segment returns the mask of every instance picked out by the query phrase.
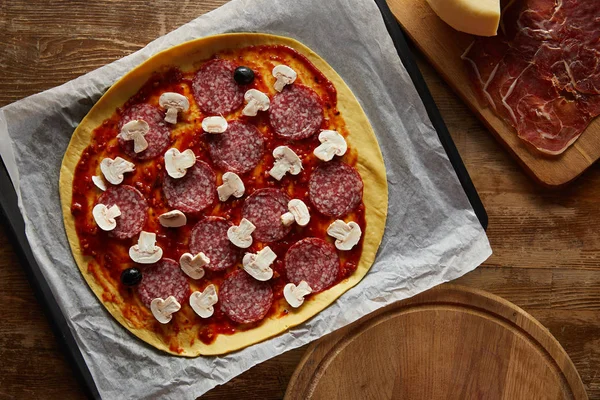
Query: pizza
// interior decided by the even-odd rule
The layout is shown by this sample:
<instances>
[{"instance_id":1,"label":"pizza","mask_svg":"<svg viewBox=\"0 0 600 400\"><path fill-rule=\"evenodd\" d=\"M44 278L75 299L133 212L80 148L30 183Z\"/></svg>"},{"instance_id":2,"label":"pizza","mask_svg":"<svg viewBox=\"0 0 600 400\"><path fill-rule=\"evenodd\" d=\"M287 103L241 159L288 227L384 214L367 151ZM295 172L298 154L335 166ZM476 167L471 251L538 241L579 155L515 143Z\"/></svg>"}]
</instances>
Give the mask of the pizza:
<instances>
[{"instance_id":1,"label":"pizza","mask_svg":"<svg viewBox=\"0 0 600 400\"><path fill-rule=\"evenodd\" d=\"M345 83L323 59L294 39L264 34L242 33L213 36L188 42L157 54L124 76L103 95L75 130L63 160L60 179L60 194L66 232L76 264L95 295L117 321L139 338L158 349L180 356L216 355L230 352L272 337L313 317L359 281L372 265L384 231L387 209L387 186L384 164L377 140L363 110Z\"/></svg>"}]
</instances>

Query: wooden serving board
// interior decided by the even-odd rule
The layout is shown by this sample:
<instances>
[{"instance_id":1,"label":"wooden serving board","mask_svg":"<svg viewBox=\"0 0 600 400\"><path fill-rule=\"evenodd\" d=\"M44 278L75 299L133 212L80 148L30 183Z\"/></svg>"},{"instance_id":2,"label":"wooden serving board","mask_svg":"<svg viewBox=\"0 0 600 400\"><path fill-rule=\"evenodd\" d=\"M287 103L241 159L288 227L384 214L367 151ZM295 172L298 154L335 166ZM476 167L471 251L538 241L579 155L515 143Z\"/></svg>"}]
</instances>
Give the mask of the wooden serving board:
<instances>
[{"instance_id":1,"label":"wooden serving board","mask_svg":"<svg viewBox=\"0 0 600 400\"><path fill-rule=\"evenodd\" d=\"M286 392L285 400L394 399L587 399L583 384L570 359L558 342L542 325L521 309L505 300L485 292L454 285L443 285L405 301L399 302L375 313L314 343L309 347L291 379Z\"/></svg>"},{"instance_id":2,"label":"wooden serving board","mask_svg":"<svg viewBox=\"0 0 600 400\"><path fill-rule=\"evenodd\" d=\"M473 40L473 36L456 31L441 20L431 9L425 0L387 0L391 10L407 34L451 87L467 104L495 136L516 158L528 173L541 183L548 186L558 186L568 183L580 175L600 157L600 119L595 119L577 141L561 155L557 156L544 155L517 137L515 131L488 108L481 108L469 77L467 66L460 57Z\"/></svg>"}]
</instances>

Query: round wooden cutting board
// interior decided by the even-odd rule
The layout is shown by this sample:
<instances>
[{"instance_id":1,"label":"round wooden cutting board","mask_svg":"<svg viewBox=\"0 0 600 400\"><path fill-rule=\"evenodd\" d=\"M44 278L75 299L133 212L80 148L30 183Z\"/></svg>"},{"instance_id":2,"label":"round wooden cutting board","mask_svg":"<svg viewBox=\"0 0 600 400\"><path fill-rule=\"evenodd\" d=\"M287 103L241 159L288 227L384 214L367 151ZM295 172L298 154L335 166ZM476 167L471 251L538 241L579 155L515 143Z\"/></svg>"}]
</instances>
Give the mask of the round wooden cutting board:
<instances>
[{"instance_id":1,"label":"round wooden cutting board","mask_svg":"<svg viewBox=\"0 0 600 400\"><path fill-rule=\"evenodd\" d=\"M485 292L455 285L443 285L405 301L399 302L383 309L314 343L310 346L291 379L286 392L285 400L316 399L512 399L588 399L583 384L571 360L557 341L542 325L521 309L505 300Z\"/></svg>"}]
</instances>

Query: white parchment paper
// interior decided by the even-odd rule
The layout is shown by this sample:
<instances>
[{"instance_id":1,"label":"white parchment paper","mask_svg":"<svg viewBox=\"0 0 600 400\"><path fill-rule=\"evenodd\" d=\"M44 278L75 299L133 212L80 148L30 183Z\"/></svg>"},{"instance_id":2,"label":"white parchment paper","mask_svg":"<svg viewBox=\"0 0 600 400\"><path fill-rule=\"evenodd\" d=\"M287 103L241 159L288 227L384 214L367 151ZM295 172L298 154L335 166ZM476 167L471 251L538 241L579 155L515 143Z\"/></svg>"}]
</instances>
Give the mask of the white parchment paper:
<instances>
[{"instance_id":1,"label":"white parchment paper","mask_svg":"<svg viewBox=\"0 0 600 400\"><path fill-rule=\"evenodd\" d=\"M230 379L256 364L321 337L383 306L414 295L443 282L458 278L483 262L491 253L488 241L459 183L408 75L403 67L385 27L380 12L373 0L235 0L154 41L142 50L63 85L17 102L0 109L0 152L20 197L20 208L26 222L26 233L37 260L69 324L102 396L106 398L193 398ZM347 82L365 110L381 145L387 169L390 202L386 230L375 264L363 280L327 309L306 323L275 338L223 357L180 358L158 352L131 335L108 314L87 286L74 263L64 231L58 193L59 167L73 130L103 92L130 69L157 52L182 42L212 34L241 31L267 32L296 38L320 54Z\"/></svg>"}]
</instances>

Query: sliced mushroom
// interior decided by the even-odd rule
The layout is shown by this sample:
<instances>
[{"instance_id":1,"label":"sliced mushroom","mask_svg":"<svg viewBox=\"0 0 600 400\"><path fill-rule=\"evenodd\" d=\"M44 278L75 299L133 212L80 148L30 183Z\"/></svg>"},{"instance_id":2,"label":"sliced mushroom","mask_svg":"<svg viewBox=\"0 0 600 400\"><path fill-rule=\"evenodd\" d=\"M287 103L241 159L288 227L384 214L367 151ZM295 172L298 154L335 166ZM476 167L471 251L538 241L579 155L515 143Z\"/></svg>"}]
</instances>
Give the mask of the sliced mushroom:
<instances>
[{"instance_id":1,"label":"sliced mushroom","mask_svg":"<svg viewBox=\"0 0 600 400\"><path fill-rule=\"evenodd\" d=\"M248 248L252 244L253 240L251 234L257 227L253 224L248 219L243 218L238 226L232 226L228 229L227 234L230 241L236 246L240 248Z\"/></svg>"},{"instance_id":2,"label":"sliced mushroom","mask_svg":"<svg viewBox=\"0 0 600 400\"><path fill-rule=\"evenodd\" d=\"M332 130L323 130L319 135L319 141L322 143L312 152L316 157L324 161L330 161L336 156L343 156L347 150L347 144L343 136L336 131Z\"/></svg>"},{"instance_id":3,"label":"sliced mushroom","mask_svg":"<svg viewBox=\"0 0 600 400\"><path fill-rule=\"evenodd\" d=\"M181 305L177 301L174 296L168 296L167 299L157 298L152 300L151 305L151 311L153 315L161 324L165 324L169 323L172 319L173 314L181 309Z\"/></svg>"},{"instance_id":4,"label":"sliced mushroom","mask_svg":"<svg viewBox=\"0 0 600 400\"><path fill-rule=\"evenodd\" d=\"M243 196L245 192L245 187L243 182L240 177L236 174L232 172L227 172L222 175L223 184L217 187L219 200L223 202L227 201L231 195L236 196L234 197L239 198Z\"/></svg>"},{"instance_id":5,"label":"sliced mushroom","mask_svg":"<svg viewBox=\"0 0 600 400\"><path fill-rule=\"evenodd\" d=\"M188 110L190 105L188 99L184 96L178 93L172 92L168 92L161 94L159 100L159 104L162 108L166 109L165 121L171 124L177 124L177 117L179 112L184 112Z\"/></svg>"},{"instance_id":6,"label":"sliced mushroom","mask_svg":"<svg viewBox=\"0 0 600 400\"><path fill-rule=\"evenodd\" d=\"M115 218L120 216L121 212L119 208L116 204L109 208L103 204L97 204L92 211L93 216L96 223L101 229L105 231L109 231L113 230L116 226L116 220Z\"/></svg>"},{"instance_id":7,"label":"sliced mushroom","mask_svg":"<svg viewBox=\"0 0 600 400\"><path fill-rule=\"evenodd\" d=\"M210 263L210 259L203 253L201 252L194 256L189 253L185 253L179 258L180 266L183 272L187 275L193 279L201 279L205 274L204 267Z\"/></svg>"},{"instance_id":8,"label":"sliced mushroom","mask_svg":"<svg viewBox=\"0 0 600 400\"><path fill-rule=\"evenodd\" d=\"M260 281L266 281L272 278L273 274L273 271L270 267L277 257L275 253L267 246L255 254L250 253L246 253L243 258L243 267L246 272L254 278Z\"/></svg>"},{"instance_id":9,"label":"sliced mushroom","mask_svg":"<svg viewBox=\"0 0 600 400\"><path fill-rule=\"evenodd\" d=\"M130 258L135 262L142 264L152 264L162 259L163 251L160 247L156 246L156 234L142 231L138 239L138 244L130 247L129 252Z\"/></svg>"},{"instance_id":10,"label":"sliced mushroom","mask_svg":"<svg viewBox=\"0 0 600 400\"><path fill-rule=\"evenodd\" d=\"M293 150L286 146L278 146L273 151L273 156L275 160L273 168L269 172L270 175L277 180L281 180L285 174L289 172L290 174L295 175L299 174L302 169L302 162L298 156Z\"/></svg>"},{"instance_id":11,"label":"sliced mushroom","mask_svg":"<svg viewBox=\"0 0 600 400\"><path fill-rule=\"evenodd\" d=\"M117 185L123 182L124 177L124 173L131 172L135 171L135 164L124 159L120 157L116 157L114 160L110 158L105 158L101 161L100 166L101 171L107 181L114 185Z\"/></svg>"},{"instance_id":12,"label":"sliced mushroom","mask_svg":"<svg viewBox=\"0 0 600 400\"><path fill-rule=\"evenodd\" d=\"M243 115L250 116L256 116L259 111L265 111L269 109L270 104L270 100L268 96L264 93L258 90L254 89L250 89L245 93L244 98L247 103L242 112Z\"/></svg>"},{"instance_id":13,"label":"sliced mushroom","mask_svg":"<svg viewBox=\"0 0 600 400\"><path fill-rule=\"evenodd\" d=\"M122 126L121 131L119 135L125 140L128 141L133 140L134 144L134 152L139 153L143 151L148 148L148 143L145 137L149 130L149 125L146 121L142 120L132 120Z\"/></svg>"},{"instance_id":14,"label":"sliced mushroom","mask_svg":"<svg viewBox=\"0 0 600 400\"><path fill-rule=\"evenodd\" d=\"M165 152L164 158L166 170L169 176L176 179L183 178L186 174L187 170L195 164L196 160L194 152L190 149L188 149L182 152L175 148L171 148Z\"/></svg>"},{"instance_id":15,"label":"sliced mushroom","mask_svg":"<svg viewBox=\"0 0 600 400\"><path fill-rule=\"evenodd\" d=\"M105 191L107 190L107 187L105 182L101 176L99 176L94 175L91 179L95 186L99 188L100 190Z\"/></svg>"},{"instance_id":16,"label":"sliced mushroom","mask_svg":"<svg viewBox=\"0 0 600 400\"><path fill-rule=\"evenodd\" d=\"M327 232L330 236L336 238L335 245L339 250L350 250L359 242L362 233L360 227L357 223L352 221L347 223L341 220L336 220L328 227Z\"/></svg>"},{"instance_id":17,"label":"sliced mushroom","mask_svg":"<svg viewBox=\"0 0 600 400\"><path fill-rule=\"evenodd\" d=\"M304 297L309 294L313 291L306 281L301 281L297 286L293 283L289 283L284 286L283 293L285 299L291 307L296 308L300 307L304 301Z\"/></svg>"},{"instance_id":18,"label":"sliced mushroom","mask_svg":"<svg viewBox=\"0 0 600 400\"><path fill-rule=\"evenodd\" d=\"M198 315L202 318L208 318L213 315L214 311L214 305L218 302L218 298L215 286L213 284L209 284L202 292L196 291L192 293L189 300L189 304L196 313Z\"/></svg>"},{"instance_id":19,"label":"sliced mushroom","mask_svg":"<svg viewBox=\"0 0 600 400\"><path fill-rule=\"evenodd\" d=\"M180 227L186 225L187 221L186 215L182 212L178 210L174 210L164 213L159 216L159 221L162 226L175 228Z\"/></svg>"},{"instance_id":20,"label":"sliced mushroom","mask_svg":"<svg viewBox=\"0 0 600 400\"><path fill-rule=\"evenodd\" d=\"M310 219L310 214L306 205L302 200L297 199L293 199L288 202L288 209L290 211L286 213L281 216L281 220L284 226L288 226L296 222L300 226L305 226L309 223Z\"/></svg>"},{"instance_id":21,"label":"sliced mushroom","mask_svg":"<svg viewBox=\"0 0 600 400\"><path fill-rule=\"evenodd\" d=\"M274 89L280 93L286 85L291 84L295 81L297 77L297 73L293 69L288 66L284 65L277 65L272 71L272 75L277 79L274 85Z\"/></svg>"},{"instance_id":22,"label":"sliced mushroom","mask_svg":"<svg viewBox=\"0 0 600 400\"><path fill-rule=\"evenodd\" d=\"M202 129L206 132L215 134L218 133L222 133L226 131L228 126L227 120L220 116L210 116L212 117L207 117L202 120Z\"/></svg>"}]
</instances>

